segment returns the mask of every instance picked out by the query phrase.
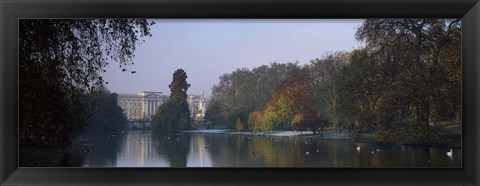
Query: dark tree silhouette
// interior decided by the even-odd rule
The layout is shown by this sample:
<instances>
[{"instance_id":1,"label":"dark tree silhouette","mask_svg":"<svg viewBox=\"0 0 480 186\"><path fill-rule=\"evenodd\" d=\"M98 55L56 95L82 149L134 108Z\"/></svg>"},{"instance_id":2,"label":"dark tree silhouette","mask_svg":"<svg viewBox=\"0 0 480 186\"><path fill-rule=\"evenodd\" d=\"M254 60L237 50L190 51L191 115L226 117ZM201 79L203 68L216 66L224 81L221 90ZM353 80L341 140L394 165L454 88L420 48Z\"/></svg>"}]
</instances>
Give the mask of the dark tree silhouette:
<instances>
[{"instance_id":1,"label":"dark tree silhouette","mask_svg":"<svg viewBox=\"0 0 480 186\"><path fill-rule=\"evenodd\" d=\"M104 84L101 74L109 64L107 60L116 61L122 70L126 71L128 66L133 64L132 59L135 47L140 37L151 36L149 26L154 23L149 23L144 19L20 19L19 24L19 138L20 147L29 146L41 147L47 145L67 150L71 144L71 140L80 134L86 124L86 103L82 99L89 91Z\"/></svg>"}]
</instances>

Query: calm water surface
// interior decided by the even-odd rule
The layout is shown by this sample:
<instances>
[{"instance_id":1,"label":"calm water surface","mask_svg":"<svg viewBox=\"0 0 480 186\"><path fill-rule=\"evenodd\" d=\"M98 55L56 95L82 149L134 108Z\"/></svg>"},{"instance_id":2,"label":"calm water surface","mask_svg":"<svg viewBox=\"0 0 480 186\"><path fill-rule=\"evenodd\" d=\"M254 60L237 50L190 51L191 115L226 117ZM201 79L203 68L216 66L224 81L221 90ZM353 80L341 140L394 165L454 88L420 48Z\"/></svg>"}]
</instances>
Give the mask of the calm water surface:
<instances>
[{"instance_id":1,"label":"calm water surface","mask_svg":"<svg viewBox=\"0 0 480 186\"><path fill-rule=\"evenodd\" d=\"M452 156L448 156L449 148L397 145L357 143L344 140L296 138L282 137L248 136L217 134L184 133L166 136L156 136L149 131L128 131L123 136L109 136L102 140L82 142L80 149L84 159L81 163L83 167L359 167L363 168L368 167L461 167L461 149L452 149Z\"/></svg>"}]
</instances>

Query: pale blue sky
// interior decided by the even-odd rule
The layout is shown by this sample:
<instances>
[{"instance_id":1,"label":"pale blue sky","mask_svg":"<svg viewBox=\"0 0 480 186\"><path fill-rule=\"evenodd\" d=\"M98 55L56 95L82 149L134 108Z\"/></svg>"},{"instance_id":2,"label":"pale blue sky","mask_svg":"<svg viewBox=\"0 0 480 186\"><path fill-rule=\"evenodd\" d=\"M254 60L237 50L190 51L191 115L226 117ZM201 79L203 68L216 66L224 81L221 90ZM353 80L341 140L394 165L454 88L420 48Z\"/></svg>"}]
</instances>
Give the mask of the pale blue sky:
<instances>
[{"instance_id":1,"label":"pale blue sky","mask_svg":"<svg viewBox=\"0 0 480 186\"><path fill-rule=\"evenodd\" d=\"M209 98L212 86L219 82L219 76L226 73L230 73L238 68L244 67L249 69L274 62L282 63L298 61L302 64L307 64L310 60L324 56L327 52L344 51L350 51L358 47L362 44L354 39L355 30L363 23L361 19L353 20L338 19L332 20L272 20L264 19L234 20L230 19L212 20L192 19L188 20L182 19L162 19L155 20L156 24L151 27L152 37L145 38L145 42L137 47L133 61L134 65L128 68L137 73L122 72L118 65L112 64L106 69L105 80L109 82L107 88L113 92L122 93L136 93L142 91L161 91L167 96L170 92L168 86L172 79L172 75L175 70L181 68L185 70L188 76L187 82L191 84L187 94L197 94L203 89Z\"/></svg>"}]
</instances>

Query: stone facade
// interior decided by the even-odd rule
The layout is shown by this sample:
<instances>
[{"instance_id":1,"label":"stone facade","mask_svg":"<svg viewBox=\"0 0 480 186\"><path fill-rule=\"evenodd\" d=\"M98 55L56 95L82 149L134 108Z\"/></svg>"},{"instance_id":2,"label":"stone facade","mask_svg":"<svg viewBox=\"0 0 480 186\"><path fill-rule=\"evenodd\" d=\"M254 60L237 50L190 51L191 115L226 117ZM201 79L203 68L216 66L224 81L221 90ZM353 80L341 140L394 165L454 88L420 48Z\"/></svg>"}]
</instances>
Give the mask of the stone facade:
<instances>
[{"instance_id":1,"label":"stone facade","mask_svg":"<svg viewBox=\"0 0 480 186\"><path fill-rule=\"evenodd\" d=\"M138 120L147 121L151 120L152 117L158 108L164 101L164 97L162 92L143 91L137 94L118 94L118 104L123 110L129 120L133 121Z\"/></svg>"},{"instance_id":2,"label":"stone facade","mask_svg":"<svg viewBox=\"0 0 480 186\"><path fill-rule=\"evenodd\" d=\"M200 91L200 95L189 95L187 101L188 102L191 116L192 119L197 120L203 120L205 115L206 107L206 103L204 93L204 91Z\"/></svg>"},{"instance_id":3,"label":"stone facade","mask_svg":"<svg viewBox=\"0 0 480 186\"><path fill-rule=\"evenodd\" d=\"M131 121L150 121L160 105L169 99L160 92L143 91L137 94L118 94L118 104L124 111L127 117ZM190 117L195 120L200 121L204 119L206 108L206 102L204 94L204 91L200 91L200 95L188 95L187 101L189 106L190 113Z\"/></svg>"}]
</instances>

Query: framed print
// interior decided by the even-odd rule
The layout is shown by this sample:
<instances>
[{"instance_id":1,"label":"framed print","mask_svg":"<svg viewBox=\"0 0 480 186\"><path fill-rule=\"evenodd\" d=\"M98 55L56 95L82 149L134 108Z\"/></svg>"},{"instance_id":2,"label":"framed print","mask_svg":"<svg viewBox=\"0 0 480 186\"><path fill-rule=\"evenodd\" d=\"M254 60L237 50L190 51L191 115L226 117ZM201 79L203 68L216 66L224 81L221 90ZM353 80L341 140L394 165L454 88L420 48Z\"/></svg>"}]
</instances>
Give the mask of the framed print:
<instances>
[{"instance_id":1,"label":"framed print","mask_svg":"<svg viewBox=\"0 0 480 186\"><path fill-rule=\"evenodd\" d=\"M279 1L141 1L6 1L0 4L2 13L1 58L2 79L1 108L1 183L5 185L95 184L222 185L304 185L419 184L478 185L478 61L480 4L473 0L460 2L448 1L303 1L299 2Z\"/></svg>"}]
</instances>

